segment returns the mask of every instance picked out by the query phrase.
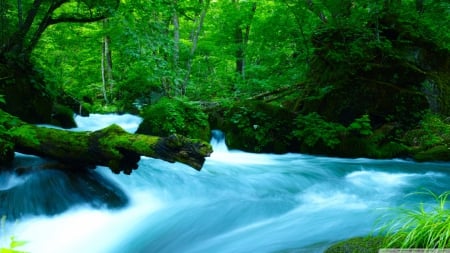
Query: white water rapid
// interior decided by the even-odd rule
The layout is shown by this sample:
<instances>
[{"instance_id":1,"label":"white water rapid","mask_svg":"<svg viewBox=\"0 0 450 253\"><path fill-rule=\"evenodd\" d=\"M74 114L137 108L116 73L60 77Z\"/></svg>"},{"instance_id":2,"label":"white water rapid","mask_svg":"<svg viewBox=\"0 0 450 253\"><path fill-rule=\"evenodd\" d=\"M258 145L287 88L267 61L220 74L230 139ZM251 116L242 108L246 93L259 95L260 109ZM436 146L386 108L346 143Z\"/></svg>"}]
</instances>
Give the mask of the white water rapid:
<instances>
[{"instance_id":1,"label":"white water rapid","mask_svg":"<svg viewBox=\"0 0 450 253\"><path fill-rule=\"evenodd\" d=\"M102 202L102 195L95 205L81 201L51 215L33 214L25 215L16 221L8 221L2 228L0 247L8 246L10 236L28 243L16 249L34 253L249 253L323 252L330 244L343 239L370 234L375 228L375 222L394 206L415 206L421 201L430 201L411 194L424 188L440 193L450 188L450 163L418 163L402 160L345 159L295 154L276 155L270 154L255 154L227 149L219 132L214 132L214 138L211 142L215 150L200 172L182 164L173 164L150 158L142 158L138 167L130 176L113 174L106 167L97 167L89 177L103 178L106 183L100 187L123 193L127 199L126 205L113 208ZM30 181L31 176L2 173L0 177L0 193L4 192L2 201L10 201L7 208L14 208L18 198L23 199L33 207L31 198L41 191L59 204L72 200L71 195L73 179L67 176L67 181L56 181L47 177L46 181L34 181L33 190L21 191L12 197L5 192ZM129 115L93 115L88 118L76 118L80 130L95 130L115 122L133 133L140 122L140 118ZM19 155L19 159L37 159Z\"/></svg>"}]
</instances>

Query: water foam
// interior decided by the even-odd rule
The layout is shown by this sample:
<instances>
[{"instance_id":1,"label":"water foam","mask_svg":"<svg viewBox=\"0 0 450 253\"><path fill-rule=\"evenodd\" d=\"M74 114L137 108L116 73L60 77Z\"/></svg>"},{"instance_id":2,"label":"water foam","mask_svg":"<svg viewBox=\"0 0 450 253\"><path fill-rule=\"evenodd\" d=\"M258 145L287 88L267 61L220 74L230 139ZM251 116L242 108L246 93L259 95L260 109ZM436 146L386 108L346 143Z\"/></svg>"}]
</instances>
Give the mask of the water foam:
<instances>
[{"instance_id":1,"label":"water foam","mask_svg":"<svg viewBox=\"0 0 450 253\"><path fill-rule=\"evenodd\" d=\"M128 236L147 216L156 211L163 208L164 204L147 192L136 193L135 191L131 205L127 209L113 211L80 206L62 214L51 217L37 217L31 218L18 222L10 233L20 236L16 239L26 239L27 243L19 249L29 252L38 253L57 253L102 252L111 252L115 250L116 244Z\"/></svg>"}]
</instances>

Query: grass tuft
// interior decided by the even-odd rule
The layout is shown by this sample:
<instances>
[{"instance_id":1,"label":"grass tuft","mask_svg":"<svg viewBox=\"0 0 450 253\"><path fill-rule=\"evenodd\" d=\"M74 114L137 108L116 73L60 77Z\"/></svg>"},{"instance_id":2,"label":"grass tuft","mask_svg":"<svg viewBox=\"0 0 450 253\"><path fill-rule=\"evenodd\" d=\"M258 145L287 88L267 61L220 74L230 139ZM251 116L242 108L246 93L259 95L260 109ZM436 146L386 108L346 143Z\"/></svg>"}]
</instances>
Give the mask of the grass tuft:
<instances>
[{"instance_id":1,"label":"grass tuft","mask_svg":"<svg viewBox=\"0 0 450 253\"><path fill-rule=\"evenodd\" d=\"M431 196L436 202L432 207L421 203L417 209L406 209L402 208L398 209L398 214L395 219L385 224L381 231L385 234L385 239L383 243L383 248L416 248L437 249L450 248L450 210L446 208L448 196L450 195L450 190L439 195L428 190L414 194L423 194Z\"/></svg>"}]
</instances>

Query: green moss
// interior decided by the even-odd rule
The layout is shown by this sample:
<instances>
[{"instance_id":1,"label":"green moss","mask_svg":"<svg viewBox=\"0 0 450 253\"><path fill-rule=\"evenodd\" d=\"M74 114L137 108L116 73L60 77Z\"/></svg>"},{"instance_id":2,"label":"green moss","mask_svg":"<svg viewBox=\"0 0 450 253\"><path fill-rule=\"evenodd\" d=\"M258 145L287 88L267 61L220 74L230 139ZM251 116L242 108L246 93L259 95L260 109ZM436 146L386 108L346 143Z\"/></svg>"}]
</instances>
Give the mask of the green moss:
<instances>
[{"instance_id":1,"label":"green moss","mask_svg":"<svg viewBox=\"0 0 450 253\"><path fill-rule=\"evenodd\" d=\"M450 149L448 146L444 145L439 145L423 151L418 152L414 155L414 159L418 161L450 161Z\"/></svg>"},{"instance_id":2,"label":"green moss","mask_svg":"<svg viewBox=\"0 0 450 253\"><path fill-rule=\"evenodd\" d=\"M376 146L372 146L370 150L369 151L368 156L372 158L387 158L404 157L409 155L410 149L405 145L401 143L393 142L388 142L388 143Z\"/></svg>"},{"instance_id":3,"label":"green moss","mask_svg":"<svg viewBox=\"0 0 450 253\"><path fill-rule=\"evenodd\" d=\"M156 104L147 106L143 111L141 115L143 117L143 121L138 128L137 133L159 136L168 136L172 134L178 134L195 139L201 139L207 141L210 139L210 129L208 121L208 116L203 112L199 106L176 99L162 98Z\"/></svg>"},{"instance_id":4,"label":"green moss","mask_svg":"<svg viewBox=\"0 0 450 253\"><path fill-rule=\"evenodd\" d=\"M76 127L76 123L74 119L74 112L68 107L60 105L55 105L53 109L53 111L51 123L54 125L59 126L65 128L71 128Z\"/></svg>"},{"instance_id":5,"label":"green moss","mask_svg":"<svg viewBox=\"0 0 450 253\"><path fill-rule=\"evenodd\" d=\"M37 134L35 128L37 127L30 125L22 125L22 126L15 128L10 129L9 132L13 138L17 141L19 141L25 144L26 146L39 145L40 143L37 137Z\"/></svg>"},{"instance_id":6,"label":"green moss","mask_svg":"<svg viewBox=\"0 0 450 253\"><path fill-rule=\"evenodd\" d=\"M0 124L0 164L4 164L11 161L14 157L14 144L12 140L12 138Z\"/></svg>"},{"instance_id":7,"label":"green moss","mask_svg":"<svg viewBox=\"0 0 450 253\"><path fill-rule=\"evenodd\" d=\"M381 237L356 237L358 238L353 238L339 242L333 245L326 250L325 253L378 253L379 249L382 248L383 238Z\"/></svg>"},{"instance_id":8,"label":"green moss","mask_svg":"<svg viewBox=\"0 0 450 253\"><path fill-rule=\"evenodd\" d=\"M335 148L339 144L341 143L342 137L346 133L346 129L343 125L336 123L327 121L317 113L309 113L311 114L297 116L295 120L295 129L292 134L304 145L314 149L323 144L326 148L331 149Z\"/></svg>"},{"instance_id":9,"label":"green moss","mask_svg":"<svg viewBox=\"0 0 450 253\"><path fill-rule=\"evenodd\" d=\"M403 135L402 141L410 147L413 158L419 161L450 161L450 124L439 115L428 112L420 123L418 127L407 132Z\"/></svg>"}]
</instances>

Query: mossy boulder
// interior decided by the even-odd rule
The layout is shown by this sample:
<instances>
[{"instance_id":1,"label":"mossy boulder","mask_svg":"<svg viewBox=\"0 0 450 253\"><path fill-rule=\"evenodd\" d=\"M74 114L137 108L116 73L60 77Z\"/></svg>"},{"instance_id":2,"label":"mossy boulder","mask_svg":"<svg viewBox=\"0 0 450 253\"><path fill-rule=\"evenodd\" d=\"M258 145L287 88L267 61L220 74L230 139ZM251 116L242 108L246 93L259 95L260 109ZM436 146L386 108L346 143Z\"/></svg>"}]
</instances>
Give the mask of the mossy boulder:
<instances>
[{"instance_id":1,"label":"mossy boulder","mask_svg":"<svg viewBox=\"0 0 450 253\"><path fill-rule=\"evenodd\" d=\"M142 123L139 126L137 133L159 136L168 136L173 134L177 134L196 139L200 139L205 141L209 141L211 136L211 132L208 120L208 116L203 112L201 107L195 104L186 102L178 99L162 98L155 104L149 105L143 109L141 115L143 119Z\"/></svg>"},{"instance_id":2,"label":"mossy boulder","mask_svg":"<svg viewBox=\"0 0 450 253\"><path fill-rule=\"evenodd\" d=\"M62 127L63 128L73 128L77 126L74 117L74 113L72 109L66 106L56 104L53 109L52 119L51 120L51 124Z\"/></svg>"},{"instance_id":3,"label":"mossy boulder","mask_svg":"<svg viewBox=\"0 0 450 253\"><path fill-rule=\"evenodd\" d=\"M426 150L421 151L417 152L413 155L413 158L417 161L450 161L450 147L446 145L439 145Z\"/></svg>"},{"instance_id":4,"label":"mossy boulder","mask_svg":"<svg viewBox=\"0 0 450 253\"><path fill-rule=\"evenodd\" d=\"M91 99L87 96L83 96L81 100L72 95L64 91L60 91L57 93L59 93L56 98L56 103L70 109L73 113L83 116L89 116L90 112L90 108L93 103L92 99Z\"/></svg>"},{"instance_id":5,"label":"mossy boulder","mask_svg":"<svg viewBox=\"0 0 450 253\"><path fill-rule=\"evenodd\" d=\"M326 250L325 253L378 253L380 248L382 248L383 242L383 237L357 237L353 238L339 242L333 245Z\"/></svg>"}]
</instances>

